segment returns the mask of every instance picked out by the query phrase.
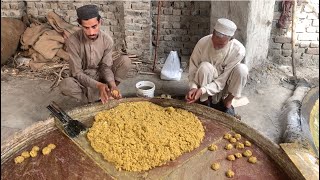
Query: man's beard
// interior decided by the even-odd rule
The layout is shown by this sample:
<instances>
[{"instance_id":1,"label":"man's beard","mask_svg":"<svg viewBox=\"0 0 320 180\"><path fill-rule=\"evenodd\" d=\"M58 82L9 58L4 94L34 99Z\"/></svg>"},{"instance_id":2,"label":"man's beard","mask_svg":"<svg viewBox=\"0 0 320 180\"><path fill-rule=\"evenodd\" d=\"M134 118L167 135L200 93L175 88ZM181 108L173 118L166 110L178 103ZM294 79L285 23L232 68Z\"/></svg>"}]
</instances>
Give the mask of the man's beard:
<instances>
[{"instance_id":1,"label":"man's beard","mask_svg":"<svg viewBox=\"0 0 320 180\"><path fill-rule=\"evenodd\" d=\"M88 36L89 39L94 40L97 38L97 34L93 35Z\"/></svg>"}]
</instances>

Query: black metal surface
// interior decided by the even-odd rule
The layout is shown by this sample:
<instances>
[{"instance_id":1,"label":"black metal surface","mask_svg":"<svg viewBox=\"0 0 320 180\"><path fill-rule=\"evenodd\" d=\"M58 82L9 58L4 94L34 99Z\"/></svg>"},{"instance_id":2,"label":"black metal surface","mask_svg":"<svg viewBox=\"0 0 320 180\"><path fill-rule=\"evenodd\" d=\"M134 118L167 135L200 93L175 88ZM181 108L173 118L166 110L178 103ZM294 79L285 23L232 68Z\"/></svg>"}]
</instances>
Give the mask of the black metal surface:
<instances>
[{"instance_id":1,"label":"black metal surface","mask_svg":"<svg viewBox=\"0 0 320 180\"><path fill-rule=\"evenodd\" d=\"M55 117L59 119L62 123L65 131L71 138L73 138L79 135L81 131L85 131L86 129L85 125L79 121L78 120L74 120L63 110L54 102L51 103L51 104L46 107L52 112Z\"/></svg>"}]
</instances>

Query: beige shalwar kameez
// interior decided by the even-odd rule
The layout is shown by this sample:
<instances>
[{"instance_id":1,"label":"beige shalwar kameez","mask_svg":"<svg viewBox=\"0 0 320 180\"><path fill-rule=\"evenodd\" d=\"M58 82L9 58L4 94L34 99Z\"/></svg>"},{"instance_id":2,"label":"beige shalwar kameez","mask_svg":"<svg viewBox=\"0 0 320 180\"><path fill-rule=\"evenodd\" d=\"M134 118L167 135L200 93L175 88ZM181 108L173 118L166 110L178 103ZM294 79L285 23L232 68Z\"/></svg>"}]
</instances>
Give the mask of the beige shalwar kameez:
<instances>
[{"instance_id":1,"label":"beige shalwar kameez","mask_svg":"<svg viewBox=\"0 0 320 180\"><path fill-rule=\"evenodd\" d=\"M105 83L110 82L115 80L120 82L125 78L127 73L132 66L131 61L127 56L121 56L113 61L112 58L113 41L110 35L100 31L97 39L93 40L89 39L84 33L83 30L79 30L70 36L66 42L67 51L70 57L69 64L69 68L71 77L66 78L61 81L59 86L62 94L76 98L77 100L81 100L85 102L93 102L100 99L99 91L96 86L98 81Z\"/></svg>"},{"instance_id":2,"label":"beige shalwar kameez","mask_svg":"<svg viewBox=\"0 0 320 180\"><path fill-rule=\"evenodd\" d=\"M202 92L202 96L200 97L200 101L203 102L207 100L208 96L212 96L212 103L215 104L219 102L223 96L229 93L236 97L241 97L242 90L246 83L248 75L248 69L246 65L240 63L245 56L245 48L238 40L234 39L230 40L226 46L218 50L214 49L212 41L212 34L200 39L196 45L190 58L189 71L189 85L190 89L195 88L201 88Z\"/></svg>"}]
</instances>

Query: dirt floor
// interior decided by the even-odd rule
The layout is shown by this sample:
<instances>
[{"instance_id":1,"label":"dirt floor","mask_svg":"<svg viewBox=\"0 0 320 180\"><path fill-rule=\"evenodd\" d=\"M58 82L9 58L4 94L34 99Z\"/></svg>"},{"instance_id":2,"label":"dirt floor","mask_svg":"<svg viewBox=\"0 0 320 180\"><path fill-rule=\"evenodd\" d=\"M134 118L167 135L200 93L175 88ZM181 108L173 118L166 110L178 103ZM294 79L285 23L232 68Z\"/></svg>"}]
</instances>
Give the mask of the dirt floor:
<instances>
[{"instance_id":1,"label":"dirt floor","mask_svg":"<svg viewBox=\"0 0 320 180\"><path fill-rule=\"evenodd\" d=\"M50 114L46 107L52 100L56 101L63 108L67 110L77 106L83 105L83 103L75 101L74 99L61 95L58 88L51 90L52 81L41 78L24 76L22 72L8 71L2 67L1 72L1 145L6 139L10 139L14 134L39 121L46 120ZM243 105L235 108L237 114L241 116L242 121L261 132L266 137L277 143L281 142L281 137L284 128L282 124L278 119L282 107L286 100L291 96L295 86L290 82L288 77L292 76L291 66L279 66L271 64L267 64L251 70L249 80L242 95L250 101L245 106L243 99L237 102ZM129 78L119 86L124 97L130 97L135 96L135 84L141 80L152 80L156 85L155 95L159 95L164 93L174 96L182 96L188 91L187 82L187 73L183 73L181 81L166 81L160 80L159 75L140 75ZM318 66L312 66L308 67L297 67L297 78L304 78L313 86L319 86L319 70Z\"/></svg>"}]
</instances>

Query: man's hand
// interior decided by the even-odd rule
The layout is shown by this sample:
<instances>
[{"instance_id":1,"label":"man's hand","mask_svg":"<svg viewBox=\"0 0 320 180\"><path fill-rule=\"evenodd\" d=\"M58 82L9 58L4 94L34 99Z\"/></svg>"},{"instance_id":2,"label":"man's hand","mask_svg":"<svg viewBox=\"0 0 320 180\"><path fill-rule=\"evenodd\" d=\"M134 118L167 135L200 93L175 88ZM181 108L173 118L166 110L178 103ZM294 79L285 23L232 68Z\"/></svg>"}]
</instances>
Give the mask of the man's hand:
<instances>
[{"instance_id":1,"label":"man's hand","mask_svg":"<svg viewBox=\"0 0 320 180\"><path fill-rule=\"evenodd\" d=\"M122 96L119 89L118 88L115 82L116 81L112 81L108 82L108 84L111 90L110 89L110 94L108 94L114 98L114 99L118 99L122 98Z\"/></svg>"},{"instance_id":2,"label":"man's hand","mask_svg":"<svg viewBox=\"0 0 320 180\"><path fill-rule=\"evenodd\" d=\"M108 101L109 98L108 94L110 90L109 89L107 85L100 82L97 83L97 88L99 89L101 102L104 104Z\"/></svg>"},{"instance_id":3,"label":"man's hand","mask_svg":"<svg viewBox=\"0 0 320 180\"><path fill-rule=\"evenodd\" d=\"M185 98L187 102L189 102L193 100L196 92L197 90L197 88L193 88L190 90L189 91L186 95Z\"/></svg>"},{"instance_id":4,"label":"man's hand","mask_svg":"<svg viewBox=\"0 0 320 180\"><path fill-rule=\"evenodd\" d=\"M122 98L122 96L120 92L120 91L117 86L113 86L112 88L111 86L111 96L116 99L118 99Z\"/></svg>"},{"instance_id":5,"label":"man's hand","mask_svg":"<svg viewBox=\"0 0 320 180\"><path fill-rule=\"evenodd\" d=\"M199 99L202 94L202 92L200 88L199 89L195 88L191 89L187 94L185 100L186 98L187 103L193 103Z\"/></svg>"}]
</instances>

